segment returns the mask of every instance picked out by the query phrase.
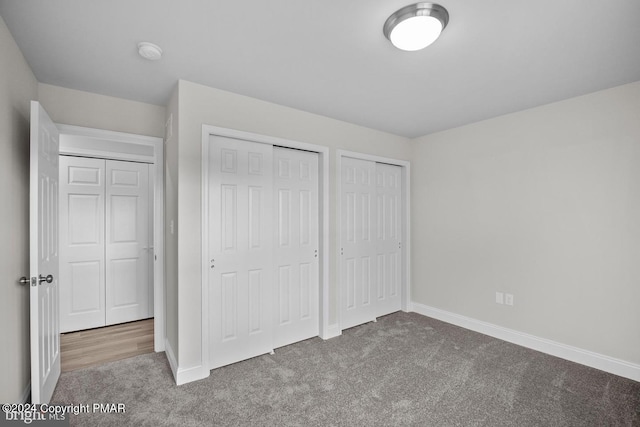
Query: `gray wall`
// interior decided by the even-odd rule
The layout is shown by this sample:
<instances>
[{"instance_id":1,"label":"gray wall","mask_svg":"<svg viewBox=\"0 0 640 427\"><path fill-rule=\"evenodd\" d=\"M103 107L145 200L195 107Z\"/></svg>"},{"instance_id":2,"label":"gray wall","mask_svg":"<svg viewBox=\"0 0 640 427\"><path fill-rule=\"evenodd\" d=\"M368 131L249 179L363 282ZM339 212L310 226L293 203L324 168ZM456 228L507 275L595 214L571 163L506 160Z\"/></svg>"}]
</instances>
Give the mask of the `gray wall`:
<instances>
[{"instance_id":1,"label":"gray wall","mask_svg":"<svg viewBox=\"0 0 640 427\"><path fill-rule=\"evenodd\" d=\"M0 205L0 272L2 290L0 300L0 402L20 402L29 386L30 380L29 317L29 287L19 285L16 280L23 275L29 275L29 153L30 101L37 99L37 81L6 27L4 21L0 18Z\"/></svg>"},{"instance_id":2,"label":"gray wall","mask_svg":"<svg viewBox=\"0 0 640 427\"><path fill-rule=\"evenodd\" d=\"M640 82L626 85L419 138L415 141L412 166L413 269L413 301L634 363L640 363ZM513 293L516 304L512 307L495 304L495 291Z\"/></svg>"},{"instance_id":3,"label":"gray wall","mask_svg":"<svg viewBox=\"0 0 640 427\"><path fill-rule=\"evenodd\" d=\"M336 321L335 287L336 283L336 226L335 209L337 198L335 191L335 164L336 148L407 160L411 158L411 145L408 139L282 106L184 81L179 81L179 126L178 232L179 293L178 298L179 321L178 325L180 369L186 369L201 365L201 165L202 125L206 124L326 146L330 148L330 238L331 268L329 277L330 283L330 324Z\"/></svg>"},{"instance_id":4,"label":"gray wall","mask_svg":"<svg viewBox=\"0 0 640 427\"><path fill-rule=\"evenodd\" d=\"M165 107L107 96L40 83L38 83L38 99L54 122L71 125L164 138Z\"/></svg>"}]
</instances>

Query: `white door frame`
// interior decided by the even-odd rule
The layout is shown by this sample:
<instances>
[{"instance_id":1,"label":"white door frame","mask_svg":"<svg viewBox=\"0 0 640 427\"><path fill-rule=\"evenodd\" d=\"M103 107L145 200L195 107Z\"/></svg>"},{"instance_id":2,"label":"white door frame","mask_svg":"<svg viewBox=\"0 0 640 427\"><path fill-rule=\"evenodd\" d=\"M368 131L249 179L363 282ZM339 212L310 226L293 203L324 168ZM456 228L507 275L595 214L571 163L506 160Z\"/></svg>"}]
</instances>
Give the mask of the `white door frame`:
<instances>
[{"instance_id":1,"label":"white door frame","mask_svg":"<svg viewBox=\"0 0 640 427\"><path fill-rule=\"evenodd\" d=\"M411 261L410 202L410 162L406 161L362 153L343 150L337 150L336 155L337 162L336 167L337 208L336 212L337 226L336 241L339 249L341 242L341 238L340 234L342 227L341 223L342 165L342 159L346 157L394 165L398 166L402 168L402 215L403 219L402 232L403 265L402 272L402 286L401 307L404 312L410 311L411 273ZM337 310L338 322L341 326L342 293L340 289L340 279L338 280L337 294L338 308ZM339 278L342 265L342 257L338 255L338 261L337 270Z\"/></svg>"},{"instance_id":2,"label":"white door frame","mask_svg":"<svg viewBox=\"0 0 640 427\"><path fill-rule=\"evenodd\" d=\"M203 377L209 376L209 293L208 286L209 264L205 257L208 251L208 201L209 193L208 174L209 140L211 136L219 136L240 139L253 142L275 145L287 148L298 149L319 153L319 210L320 258L319 262L320 282L319 332L321 338L327 339L334 335L329 335L329 151L327 147L242 131L208 125L202 125L202 211L201 215L202 229L201 265L202 269L201 285L202 289L202 357Z\"/></svg>"},{"instance_id":3,"label":"white door frame","mask_svg":"<svg viewBox=\"0 0 640 427\"><path fill-rule=\"evenodd\" d=\"M116 160L124 160L150 163L150 171L154 171L155 189L153 210L154 214L154 278L154 351L160 352L165 350L165 302L164 259L164 147L162 138L60 124L56 124L60 132L60 138L62 143L65 136L80 137L91 143L83 147L81 142L68 147L61 143L60 149L61 154ZM114 144L119 150L113 149Z\"/></svg>"}]
</instances>

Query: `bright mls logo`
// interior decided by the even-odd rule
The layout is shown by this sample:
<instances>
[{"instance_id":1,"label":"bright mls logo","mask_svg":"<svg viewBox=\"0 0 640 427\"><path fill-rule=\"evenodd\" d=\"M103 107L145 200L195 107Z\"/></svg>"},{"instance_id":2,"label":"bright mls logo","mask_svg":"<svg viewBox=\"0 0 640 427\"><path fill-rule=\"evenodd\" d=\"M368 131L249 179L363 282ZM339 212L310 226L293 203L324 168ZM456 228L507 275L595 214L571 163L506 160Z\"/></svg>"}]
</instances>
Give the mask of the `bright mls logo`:
<instances>
[{"instance_id":1,"label":"bright mls logo","mask_svg":"<svg viewBox=\"0 0 640 427\"><path fill-rule=\"evenodd\" d=\"M80 414L90 413L107 414L123 414L127 411L124 403L94 403L92 404L49 405L47 404L36 405L32 404L2 404L2 411L5 415L4 420L27 424L35 423L37 426L41 422L62 421L66 421L64 425L68 425L69 415L77 416ZM47 423L46 425L52 425Z\"/></svg>"}]
</instances>

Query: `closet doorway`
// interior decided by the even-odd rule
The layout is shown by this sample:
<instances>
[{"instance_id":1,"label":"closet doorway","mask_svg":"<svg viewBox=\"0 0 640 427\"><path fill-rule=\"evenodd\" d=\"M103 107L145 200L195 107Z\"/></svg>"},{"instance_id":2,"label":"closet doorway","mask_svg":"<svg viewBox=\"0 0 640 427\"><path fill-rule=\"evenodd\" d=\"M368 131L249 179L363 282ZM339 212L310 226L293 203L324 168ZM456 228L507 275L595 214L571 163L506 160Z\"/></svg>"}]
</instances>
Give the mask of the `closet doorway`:
<instances>
[{"instance_id":1,"label":"closet doorway","mask_svg":"<svg viewBox=\"0 0 640 427\"><path fill-rule=\"evenodd\" d=\"M145 319L153 317L153 252L153 188L154 178L147 163L60 155L59 164L59 224L60 325L60 333L65 333Z\"/></svg>"},{"instance_id":2,"label":"closet doorway","mask_svg":"<svg viewBox=\"0 0 640 427\"><path fill-rule=\"evenodd\" d=\"M85 330L153 318L153 350L164 351L164 289L163 140L159 138L65 125L56 125L60 131L60 196L59 201L60 223L60 320L61 332Z\"/></svg>"},{"instance_id":3,"label":"closet doorway","mask_svg":"<svg viewBox=\"0 0 640 427\"><path fill-rule=\"evenodd\" d=\"M338 183L339 203L338 212L339 269L340 326L343 330L372 321L378 317L402 310L407 311L410 299L410 249L409 162L358 153L338 150Z\"/></svg>"},{"instance_id":4,"label":"closet doorway","mask_svg":"<svg viewBox=\"0 0 640 427\"><path fill-rule=\"evenodd\" d=\"M276 348L316 336L328 337L328 179L327 148L298 142L209 126L203 126L203 162L202 166L203 202L202 338L203 359L208 370L271 352Z\"/></svg>"}]
</instances>

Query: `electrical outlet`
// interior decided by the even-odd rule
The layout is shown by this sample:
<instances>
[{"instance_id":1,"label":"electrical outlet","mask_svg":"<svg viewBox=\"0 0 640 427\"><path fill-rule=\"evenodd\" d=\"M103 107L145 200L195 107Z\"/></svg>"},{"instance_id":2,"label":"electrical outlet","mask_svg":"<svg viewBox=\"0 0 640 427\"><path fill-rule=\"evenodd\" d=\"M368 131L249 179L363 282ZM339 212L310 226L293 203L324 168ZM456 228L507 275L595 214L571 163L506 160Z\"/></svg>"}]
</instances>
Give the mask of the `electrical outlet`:
<instances>
[{"instance_id":1,"label":"electrical outlet","mask_svg":"<svg viewBox=\"0 0 640 427\"><path fill-rule=\"evenodd\" d=\"M505 296L505 304L511 306L515 305L514 304L514 298L513 294L506 293Z\"/></svg>"},{"instance_id":2,"label":"electrical outlet","mask_svg":"<svg viewBox=\"0 0 640 427\"><path fill-rule=\"evenodd\" d=\"M501 292L496 292L496 303L499 304L504 304L504 294Z\"/></svg>"}]
</instances>

